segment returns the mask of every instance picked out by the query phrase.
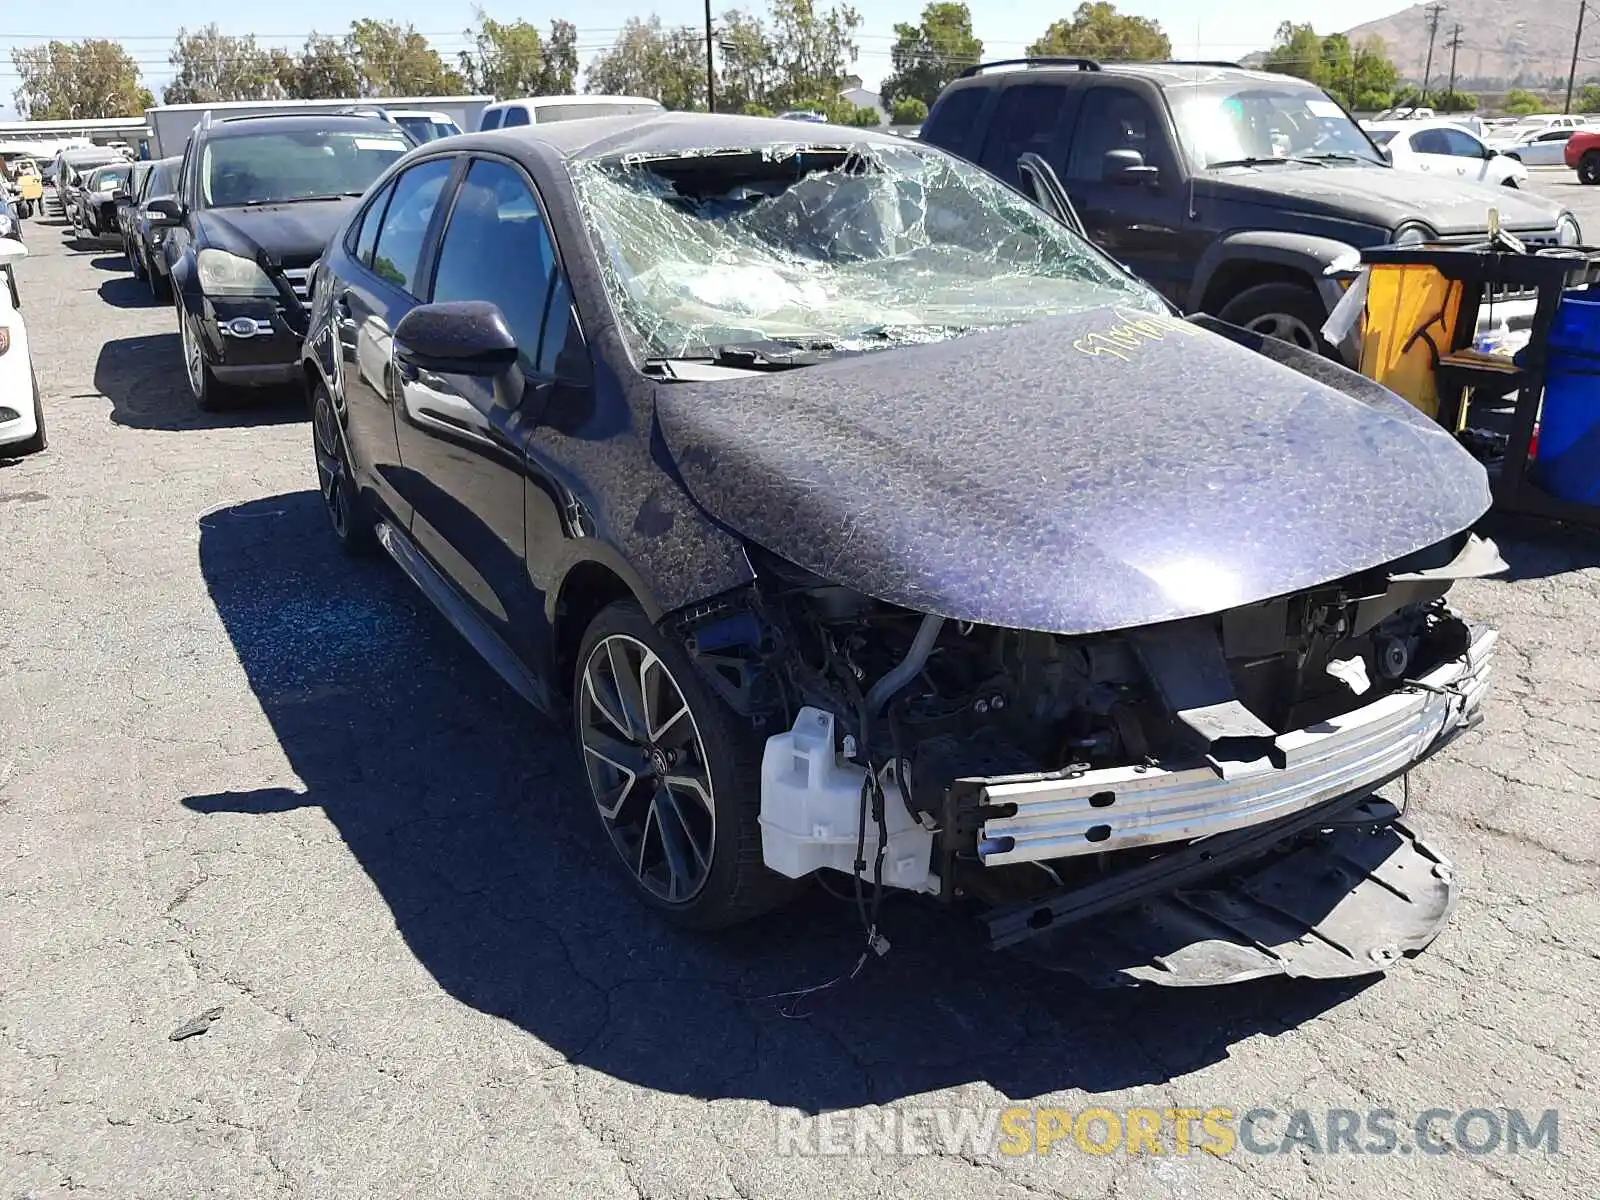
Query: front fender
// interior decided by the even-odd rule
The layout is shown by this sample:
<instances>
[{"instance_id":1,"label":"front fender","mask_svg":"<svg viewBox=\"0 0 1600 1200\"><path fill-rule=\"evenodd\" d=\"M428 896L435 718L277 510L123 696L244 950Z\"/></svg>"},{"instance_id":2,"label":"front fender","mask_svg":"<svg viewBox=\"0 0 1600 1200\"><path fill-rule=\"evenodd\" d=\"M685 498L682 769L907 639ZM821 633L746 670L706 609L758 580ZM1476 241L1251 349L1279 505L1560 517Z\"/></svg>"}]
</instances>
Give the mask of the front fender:
<instances>
[{"instance_id":1,"label":"front fender","mask_svg":"<svg viewBox=\"0 0 1600 1200\"><path fill-rule=\"evenodd\" d=\"M1359 259L1355 246L1338 239L1283 231L1241 230L1223 235L1212 242L1201 257L1191 287L1187 309L1192 312L1200 310L1213 279L1224 266L1241 261L1264 263L1287 268L1303 273L1311 280L1330 309L1343 292L1338 283L1325 274L1327 268L1342 259Z\"/></svg>"}]
</instances>

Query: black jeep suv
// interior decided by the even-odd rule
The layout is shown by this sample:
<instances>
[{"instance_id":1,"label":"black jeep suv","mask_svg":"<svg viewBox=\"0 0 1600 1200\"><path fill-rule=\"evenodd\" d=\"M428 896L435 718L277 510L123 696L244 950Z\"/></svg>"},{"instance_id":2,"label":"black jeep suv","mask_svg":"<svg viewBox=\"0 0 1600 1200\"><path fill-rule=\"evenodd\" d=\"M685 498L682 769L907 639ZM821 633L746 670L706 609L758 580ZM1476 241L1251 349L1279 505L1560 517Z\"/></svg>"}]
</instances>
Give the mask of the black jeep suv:
<instances>
[{"instance_id":1,"label":"black jeep suv","mask_svg":"<svg viewBox=\"0 0 1600 1200\"><path fill-rule=\"evenodd\" d=\"M1314 85L1292 77L1216 63L1101 64L1085 58L1041 58L975 65L944 89L919 133L922 139L977 163L1026 192L1032 188L1017 164L1023 154L1038 154L1057 174L1091 239L1182 307L1334 355L1319 331L1342 289L1326 268L1367 246L1441 240L1470 242L1486 235L1488 209L1498 207L1503 227L1536 244L1577 244L1583 235L1572 213L1551 201L1513 190L1396 170L1344 109ZM1532 298L1497 297L1493 318L1515 326L1532 320Z\"/></svg>"},{"instance_id":2,"label":"black jeep suv","mask_svg":"<svg viewBox=\"0 0 1600 1200\"><path fill-rule=\"evenodd\" d=\"M301 379L298 364L311 271L332 234L339 228L366 188L413 144L400 129L378 118L318 113L292 113L203 120L189 137L180 167L176 195L148 203L151 224L167 227L160 269L172 283L187 378L199 408L210 410L225 404L229 387L274 385Z\"/></svg>"}]
</instances>

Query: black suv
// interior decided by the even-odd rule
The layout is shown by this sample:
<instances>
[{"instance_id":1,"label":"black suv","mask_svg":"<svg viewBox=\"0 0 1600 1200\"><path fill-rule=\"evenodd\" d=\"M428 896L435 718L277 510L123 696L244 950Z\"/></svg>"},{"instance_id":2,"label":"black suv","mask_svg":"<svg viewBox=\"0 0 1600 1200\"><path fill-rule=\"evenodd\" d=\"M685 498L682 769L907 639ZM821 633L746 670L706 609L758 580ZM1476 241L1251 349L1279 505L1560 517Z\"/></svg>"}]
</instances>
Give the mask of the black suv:
<instances>
[{"instance_id":1,"label":"black suv","mask_svg":"<svg viewBox=\"0 0 1600 1200\"><path fill-rule=\"evenodd\" d=\"M187 141L175 195L146 205L152 224L168 228L158 268L172 283L188 382L199 408L210 410L225 404L229 386L267 386L299 380L298 361L311 271L327 242L371 183L412 146L408 138L393 125L377 118L296 112L201 121Z\"/></svg>"},{"instance_id":2,"label":"black suv","mask_svg":"<svg viewBox=\"0 0 1600 1200\"><path fill-rule=\"evenodd\" d=\"M1220 63L1103 64L1080 58L1041 58L975 65L943 90L921 130L921 139L971 160L1030 194L1037 185L1019 169L1018 158L1035 153L1055 170L1090 238L1189 312L1199 311L1331 355L1339 353L1321 338L1320 328L1343 289L1327 269L1360 248L1381 244L1482 239L1490 206L1500 209L1503 227L1536 244L1577 244L1583 235L1572 213L1551 201L1510 189L1397 171L1344 109L1317 87L1297 78ZM1493 314L1516 325L1532 321L1533 299L1500 297Z\"/></svg>"}]
</instances>

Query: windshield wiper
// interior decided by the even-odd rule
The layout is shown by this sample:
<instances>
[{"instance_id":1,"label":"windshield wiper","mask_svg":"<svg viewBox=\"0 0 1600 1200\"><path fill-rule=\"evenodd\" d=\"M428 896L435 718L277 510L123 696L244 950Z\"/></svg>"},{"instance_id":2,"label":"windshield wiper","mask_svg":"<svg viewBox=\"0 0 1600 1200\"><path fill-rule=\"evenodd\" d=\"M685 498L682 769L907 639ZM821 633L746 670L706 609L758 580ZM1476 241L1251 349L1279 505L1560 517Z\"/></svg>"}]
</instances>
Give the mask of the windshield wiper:
<instances>
[{"instance_id":1,"label":"windshield wiper","mask_svg":"<svg viewBox=\"0 0 1600 1200\"><path fill-rule=\"evenodd\" d=\"M243 202L242 207L255 207L294 204L298 203L328 201L352 197L359 197L365 193L361 191L349 191L340 193L321 195L252 200Z\"/></svg>"}]
</instances>

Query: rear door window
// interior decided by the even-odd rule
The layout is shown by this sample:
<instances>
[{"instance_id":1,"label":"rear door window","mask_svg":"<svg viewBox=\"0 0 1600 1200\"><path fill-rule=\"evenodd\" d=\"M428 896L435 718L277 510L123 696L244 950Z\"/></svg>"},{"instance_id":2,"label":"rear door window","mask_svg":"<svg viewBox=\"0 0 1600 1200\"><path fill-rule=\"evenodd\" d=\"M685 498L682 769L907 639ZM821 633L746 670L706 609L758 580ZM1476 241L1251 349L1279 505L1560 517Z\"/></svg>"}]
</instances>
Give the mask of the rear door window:
<instances>
[{"instance_id":1,"label":"rear door window","mask_svg":"<svg viewBox=\"0 0 1600 1200\"><path fill-rule=\"evenodd\" d=\"M1417 153L1433 155L1447 155L1451 154L1450 145L1442 129L1430 129L1417 132L1411 136L1411 147Z\"/></svg>"},{"instance_id":2,"label":"rear door window","mask_svg":"<svg viewBox=\"0 0 1600 1200\"><path fill-rule=\"evenodd\" d=\"M920 139L968 158L976 155L981 133L977 126L984 107L991 94L987 88L969 86L949 91L937 99L928 119L923 125L919 135Z\"/></svg>"},{"instance_id":3,"label":"rear door window","mask_svg":"<svg viewBox=\"0 0 1600 1200\"><path fill-rule=\"evenodd\" d=\"M528 109L520 105L506 108L503 127L522 126L530 124Z\"/></svg>"},{"instance_id":4,"label":"rear door window","mask_svg":"<svg viewBox=\"0 0 1600 1200\"><path fill-rule=\"evenodd\" d=\"M988 122L988 134L979 164L1013 185L1022 186L1017 161L1023 153L1034 152L1050 161L1056 143L1069 88L1059 83L1037 82L1009 86L1003 90Z\"/></svg>"},{"instance_id":5,"label":"rear door window","mask_svg":"<svg viewBox=\"0 0 1600 1200\"><path fill-rule=\"evenodd\" d=\"M484 113L480 127L484 131L500 128L503 112L499 109L490 109Z\"/></svg>"}]
</instances>

